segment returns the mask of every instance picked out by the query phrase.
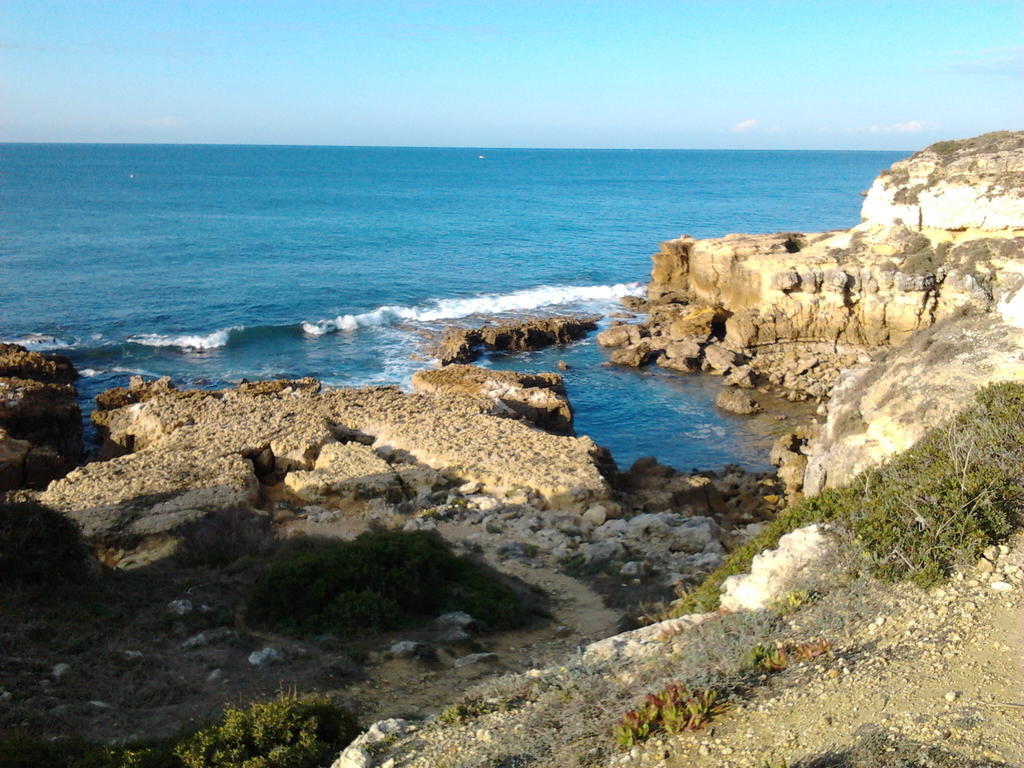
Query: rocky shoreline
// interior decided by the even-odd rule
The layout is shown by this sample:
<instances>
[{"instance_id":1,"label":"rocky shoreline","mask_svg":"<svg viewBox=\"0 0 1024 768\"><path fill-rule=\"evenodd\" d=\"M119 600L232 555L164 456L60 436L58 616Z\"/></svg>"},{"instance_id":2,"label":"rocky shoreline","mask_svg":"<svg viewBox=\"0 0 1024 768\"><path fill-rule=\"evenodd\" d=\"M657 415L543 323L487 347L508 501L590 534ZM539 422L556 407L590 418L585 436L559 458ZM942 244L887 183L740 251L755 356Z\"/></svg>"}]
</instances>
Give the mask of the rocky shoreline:
<instances>
[{"instance_id":1,"label":"rocky shoreline","mask_svg":"<svg viewBox=\"0 0 1024 768\"><path fill-rule=\"evenodd\" d=\"M862 223L846 231L669 239L654 256L647 299L625 299L626 314L596 336L613 365L722 376L718 407L736 414L770 413L778 399L814 404L818 418L789 424L771 452L775 475L726 469L686 474L647 458L622 471L604 448L576 432L562 376L495 371L467 364L486 350L521 350L574 341L597 328L594 318L554 318L449 331L437 349L441 367L416 373L409 394L395 388L325 389L313 379L252 382L217 391L177 390L167 378L103 392L91 417L102 440L96 460L80 465L82 432L69 360L0 346L0 491L56 509L77 523L104 565L117 571L118 589L141 590L156 579L174 586L154 604L133 593L126 649L101 630L93 646L54 655L36 627L31 642L14 627L6 641L30 643L21 660L0 656L0 669L21 687L0 693L0 727L64 720L56 736L79 729L117 739L120 729L170 734L189 719L203 720L226 696L267 696L276 678L327 692L376 717L437 715L437 696L452 699L471 682L515 672L514 686L557 688L566 668L582 680L617 680L617 696L651 683L634 658L686 654L705 622L725 633L751 606L673 619L622 635L651 604L694 586L793 502L843 484L903 449L970 403L976 390L988 383L1024 379L1024 133L1001 133L928 147L879 176L865 199ZM237 606L277 549L291 541L343 540L377 528L433 533L459 553L550 594L550 618L540 626L485 639L469 627L382 636L377 643L322 647L303 639L263 635L246 626ZM448 731L438 719L379 726L340 757L335 768L498 764L497 738L467 719ZM37 675L41 667L103 668L129 652L163 666L192 686L142 706L131 704L131 674L96 706L86 685L60 695L62 674ZM764 588L772 600L807 590L831 556L815 543ZM226 536L240 542L237 557L225 568L183 566L181 556L190 546ZM991 558L1015 601L1020 588L1018 549ZM176 602L182 609L163 636L148 637ZM637 764L600 750L589 765ZM841 618L851 637L860 631L851 615ZM501 765L551 765L524 757ZM588 649L564 666L576 646ZM872 594L857 611L882 599ZM564 744L547 753L568 756Z\"/></svg>"}]
</instances>

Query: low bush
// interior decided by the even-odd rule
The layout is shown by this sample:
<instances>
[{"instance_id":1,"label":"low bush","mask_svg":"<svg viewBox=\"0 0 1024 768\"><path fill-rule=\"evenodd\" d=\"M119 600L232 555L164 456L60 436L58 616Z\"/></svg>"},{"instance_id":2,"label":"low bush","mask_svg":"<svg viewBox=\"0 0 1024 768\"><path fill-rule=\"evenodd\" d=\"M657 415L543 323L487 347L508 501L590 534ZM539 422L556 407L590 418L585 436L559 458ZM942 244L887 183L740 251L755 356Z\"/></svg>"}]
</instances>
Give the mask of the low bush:
<instances>
[{"instance_id":1,"label":"low bush","mask_svg":"<svg viewBox=\"0 0 1024 768\"><path fill-rule=\"evenodd\" d=\"M1024 429L1024 386L1012 383L991 384L978 392L974 405L924 436L914 447L897 455L878 468L864 472L844 488L827 490L782 512L755 537L735 550L698 587L672 604L670 617L718 608L722 583L731 575L748 572L753 557L765 549L775 547L783 534L812 523L831 522L853 535L870 573L885 580L911 580L926 587L947 576L955 565L977 559L986 546L1006 539L1020 523L1024 500Z\"/></svg>"},{"instance_id":2,"label":"low bush","mask_svg":"<svg viewBox=\"0 0 1024 768\"><path fill-rule=\"evenodd\" d=\"M16 581L53 583L81 581L94 573L96 565L76 523L61 513L44 506L32 503L0 504L0 583Z\"/></svg>"},{"instance_id":3,"label":"low bush","mask_svg":"<svg viewBox=\"0 0 1024 768\"><path fill-rule=\"evenodd\" d=\"M245 556L265 556L271 553L276 545L276 541L270 517L244 509L228 509L216 511L191 524L183 531L181 540L174 554L175 561L182 566L191 567L197 566L218 567L226 566Z\"/></svg>"},{"instance_id":4,"label":"low bush","mask_svg":"<svg viewBox=\"0 0 1024 768\"><path fill-rule=\"evenodd\" d=\"M253 704L247 709L226 709L221 723L198 733L176 746L174 752L186 768L321 768L328 763L361 732L352 714L335 706L325 697L300 697L294 694L283 694L274 700Z\"/></svg>"},{"instance_id":5,"label":"low bush","mask_svg":"<svg viewBox=\"0 0 1024 768\"><path fill-rule=\"evenodd\" d=\"M368 631L380 631L412 625L448 611L465 611L494 631L519 626L528 620L530 612L518 593L487 569L452 553L440 537L421 532L369 531L349 542L336 542L280 557L256 585L247 608L248 620L255 625L303 635L327 633L345 636Z\"/></svg>"},{"instance_id":6,"label":"low bush","mask_svg":"<svg viewBox=\"0 0 1024 768\"><path fill-rule=\"evenodd\" d=\"M115 746L100 745L78 740L50 740L23 732L0 733L0 768L181 768L181 763L172 753L169 746Z\"/></svg>"},{"instance_id":7,"label":"low bush","mask_svg":"<svg viewBox=\"0 0 1024 768\"><path fill-rule=\"evenodd\" d=\"M0 768L324 768L359 734L360 728L351 714L335 706L324 696L300 697L294 694L283 694L273 700L254 704L245 709L226 708L220 724L173 742L126 746L112 746L65 739L52 741L24 732L0 733Z\"/></svg>"}]
</instances>

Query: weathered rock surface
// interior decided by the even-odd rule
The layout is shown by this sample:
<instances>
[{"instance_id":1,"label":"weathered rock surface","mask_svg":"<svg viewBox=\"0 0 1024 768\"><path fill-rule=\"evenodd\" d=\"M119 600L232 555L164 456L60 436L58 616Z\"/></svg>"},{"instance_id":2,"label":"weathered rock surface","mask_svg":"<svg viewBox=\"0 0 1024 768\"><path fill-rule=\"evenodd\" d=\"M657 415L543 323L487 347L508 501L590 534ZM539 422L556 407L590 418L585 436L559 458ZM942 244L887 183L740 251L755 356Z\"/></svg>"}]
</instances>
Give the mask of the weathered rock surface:
<instances>
[{"instance_id":1,"label":"weathered rock surface","mask_svg":"<svg viewBox=\"0 0 1024 768\"><path fill-rule=\"evenodd\" d=\"M81 458L82 448L81 413L75 400L76 392L72 383L78 375L71 364L64 356L35 353L13 344L0 344L0 491L23 487L40 488L69 471Z\"/></svg>"},{"instance_id":2,"label":"weathered rock surface","mask_svg":"<svg viewBox=\"0 0 1024 768\"><path fill-rule=\"evenodd\" d=\"M654 259L645 321L604 331L599 342L613 348L612 362L640 366L656 360L660 366L684 372L702 370L725 374L727 385L745 388L775 387L791 399L827 399L841 372L869 361L873 351L906 343L935 324L967 313L990 314L1024 320L1024 296L1017 291L1024 282L1024 132L1003 132L955 142L941 142L898 163L879 177L865 201L862 224L845 231L818 233L783 232L763 235L736 234L705 240L683 237L663 243Z\"/></svg>"},{"instance_id":3,"label":"weathered rock surface","mask_svg":"<svg viewBox=\"0 0 1024 768\"><path fill-rule=\"evenodd\" d=\"M827 418L819 437L807 446L808 460L804 481L805 491L809 495L846 483L860 471L876 465L889 455L909 448L928 431L971 404L977 388L994 381L1024 381L1024 330L999 322L998 316L981 314L949 319L918 335L905 346L887 349L875 362L849 370L840 377L829 404Z\"/></svg>"},{"instance_id":4,"label":"weathered rock surface","mask_svg":"<svg viewBox=\"0 0 1024 768\"><path fill-rule=\"evenodd\" d=\"M220 508L256 504L262 480L271 484L283 478L285 490L299 500L388 498L417 496L420 483L430 491L445 483L476 480L490 494L526 493L537 505L582 510L610 492L597 464L604 455L590 439L551 435L516 421L491 415L486 405L471 398L443 398L405 394L392 387L318 392L313 387L287 386L250 390L163 392L146 400L103 412L101 417L113 444L134 447L134 452L77 469L42 493L40 500L66 512L81 523L87 536L130 540L158 534L174 534L181 526Z\"/></svg>"},{"instance_id":5,"label":"weathered rock surface","mask_svg":"<svg viewBox=\"0 0 1024 768\"><path fill-rule=\"evenodd\" d=\"M904 222L915 228L933 227L952 230L973 228L994 229L1019 227L1024 219L1024 133L1004 131L986 134L966 140L939 142L894 165L874 182L864 202L862 214L866 220L888 223Z\"/></svg>"},{"instance_id":6,"label":"weathered rock surface","mask_svg":"<svg viewBox=\"0 0 1024 768\"><path fill-rule=\"evenodd\" d=\"M597 327L597 317L549 317L496 325L488 325L474 329L452 328L447 331L434 351L442 366L452 363L469 363L477 359L484 350L505 351L523 351L534 350L558 344L565 344L582 338Z\"/></svg>"},{"instance_id":7,"label":"weathered rock surface","mask_svg":"<svg viewBox=\"0 0 1024 768\"><path fill-rule=\"evenodd\" d=\"M741 415L748 415L757 413L763 410L759 403L750 395L745 392L736 389L724 388L715 399L715 405L719 408L725 411Z\"/></svg>"},{"instance_id":8,"label":"weathered rock surface","mask_svg":"<svg viewBox=\"0 0 1024 768\"><path fill-rule=\"evenodd\" d=\"M553 373L523 374L510 371L496 371L469 365L451 364L436 370L422 370L413 374L412 383L415 392L440 397L458 396L475 398L491 404L491 412L495 415L523 419L548 431L560 434L572 434L573 413L567 397L562 376Z\"/></svg>"}]
</instances>

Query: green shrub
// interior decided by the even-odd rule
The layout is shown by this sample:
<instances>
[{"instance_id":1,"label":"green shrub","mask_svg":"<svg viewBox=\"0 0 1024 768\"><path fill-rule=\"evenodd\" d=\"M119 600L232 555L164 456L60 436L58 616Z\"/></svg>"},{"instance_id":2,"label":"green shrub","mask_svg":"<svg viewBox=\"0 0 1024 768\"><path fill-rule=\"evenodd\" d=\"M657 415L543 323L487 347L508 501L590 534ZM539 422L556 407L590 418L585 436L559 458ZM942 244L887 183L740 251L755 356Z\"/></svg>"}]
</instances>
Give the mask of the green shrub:
<instances>
[{"instance_id":1,"label":"green shrub","mask_svg":"<svg viewBox=\"0 0 1024 768\"><path fill-rule=\"evenodd\" d=\"M95 563L76 523L61 513L35 503L16 503L12 504L0 504L0 583L16 581L55 583L82 580L94 573Z\"/></svg>"},{"instance_id":2,"label":"green shrub","mask_svg":"<svg viewBox=\"0 0 1024 768\"><path fill-rule=\"evenodd\" d=\"M302 697L292 694L283 694L274 700L253 704L246 710L227 708L220 724L200 732L178 745L174 752L186 768L322 768L358 735L360 729L352 715L332 705L326 697Z\"/></svg>"},{"instance_id":3,"label":"green shrub","mask_svg":"<svg viewBox=\"0 0 1024 768\"><path fill-rule=\"evenodd\" d=\"M986 546L1005 539L1017 527L1024 502L1024 478L1020 477L1024 453L1024 387L1014 384L997 384L979 391L975 405L943 426L928 433L918 444L877 469L863 474L852 484L859 489L863 501L848 512L849 524L862 545L873 573L886 580L909 579L925 587L947 576L956 564L978 559Z\"/></svg>"},{"instance_id":4,"label":"green shrub","mask_svg":"<svg viewBox=\"0 0 1024 768\"><path fill-rule=\"evenodd\" d=\"M281 557L255 586L246 614L252 624L305 635L327 633L341 635L386 630L411 625L447 611L465 611L495 630L524 625L530 613L517 593L492 573L466 559L455 556L439 537L421 532L370 531L349 542L337 542Z\"/></svg>"},{"instance_id":5,"label":"green shrub","mask_svg":"<svg viewBox=\"0 0 1024 768\"><path fill-rule=\"evenodd\" d=\"M165 745L151 746L116 747L96 744L74 739L53 741L31 734L22 732L0 733L0 768L182 768L181 763Z\"/></svg>"},{"instance_id":6,"label":"green shrub","mask_svg":"<svg viewBox=\"0 0 1024 768\"><path fill-rule=\"evenodd\" d=\"M864 472L842 489L829 489L784 511L757 536L733 551L698 587L673 603L669 616L717 609L723 582L731 575L748 572L754 555L776 546L780 537L795 529L815 522L833 522L854 534L871 573L885 580L911 580L925 587L947 576L956 564L977 559L985 546L1004 540L1020 523L1024 500L1024 429L1024 386L1011 383L989 385L978 392L974 405L939 428L933 429L912 448L895 456L880 467Z\"/></svg>"}]
</instances>

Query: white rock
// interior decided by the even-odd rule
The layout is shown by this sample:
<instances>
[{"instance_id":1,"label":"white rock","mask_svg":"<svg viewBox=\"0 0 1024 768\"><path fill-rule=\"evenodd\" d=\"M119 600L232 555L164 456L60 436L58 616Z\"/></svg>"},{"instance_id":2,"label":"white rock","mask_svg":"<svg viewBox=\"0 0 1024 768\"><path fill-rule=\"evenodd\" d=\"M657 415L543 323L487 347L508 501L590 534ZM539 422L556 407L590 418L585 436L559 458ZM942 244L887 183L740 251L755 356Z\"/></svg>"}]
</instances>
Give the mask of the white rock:
<instances>
[{"instance_id":1,"label":"white rock","mask_svg":"<svg viewBox=\"0 0 1024 768\"><path fill-rule=\"evenodd\" d=\"M51 674L54 679L59 680L72 670L70 664L64 663L58 663L53 666L51 670Z\"/></svg>"},{"instance_id":2,"label":"white rock","mask_svg":"<svg viewBox=\"0 0 1024 768\"><path fill-rule=\"evenodd\" d=\"M990 587L994 590L1000 592L1007 592L1012 590L1013 588L1011 584L1007 582L1002 581L991 582Z\"/></svg>"},{"instance_id":3,"label":"white rock","mask_svg":"<svg viewBox=\"0 0 1024 768\"><path fill-rule=\"evenodd\" d=\"M360 746L351 745L345 749L334 763L332 763L331 768L369 768L372 764L372 760L368 752Z\"/></svg>"},{"instance_id":4,"label":"white rock","mask_svg":"<svg viewBox=\"0 0 1024 768\"><path fill-rule=\"evenodd\" d=\"M405 719L391 718L376 722L362 735L356 740L361 744L374 744L393 736L399 736L412 731L416 730L416 726Z\"/></svg>"},{"instance_id":5,"label":"white rock","mask_svg":"<svg viewBox=\"0 0 1024 768\"><path fill-rule=\"evenodd\" d=\"M628 577L642 577L647 571L647 565L642 561L630 561L625 563L624 563L620 569L620 575Z\"/></svg>"},{"instance_id":6,"label":"white rock","mask_svg":"<svg viewBox=\"0 0 1024 768\"><path fill-rule=\"evenodd\" d=\"M828 556L834 549L822 526L814 524L796 530L780 538L778 548L767 550L754 557L749 574L729 576L724 582L721 607L732 611L764 609L790 591L800 588L820 573L821 567L827 567Z\"/></svg>"}]
</instances>

